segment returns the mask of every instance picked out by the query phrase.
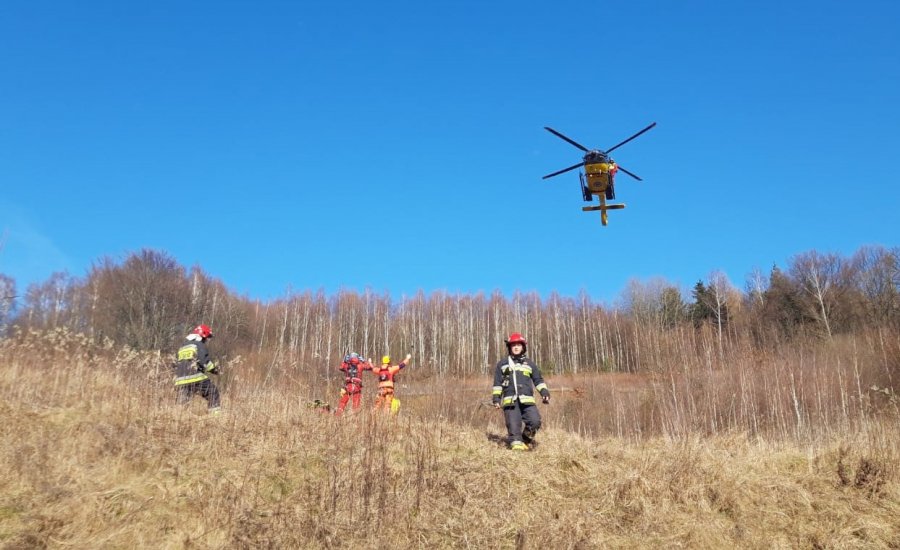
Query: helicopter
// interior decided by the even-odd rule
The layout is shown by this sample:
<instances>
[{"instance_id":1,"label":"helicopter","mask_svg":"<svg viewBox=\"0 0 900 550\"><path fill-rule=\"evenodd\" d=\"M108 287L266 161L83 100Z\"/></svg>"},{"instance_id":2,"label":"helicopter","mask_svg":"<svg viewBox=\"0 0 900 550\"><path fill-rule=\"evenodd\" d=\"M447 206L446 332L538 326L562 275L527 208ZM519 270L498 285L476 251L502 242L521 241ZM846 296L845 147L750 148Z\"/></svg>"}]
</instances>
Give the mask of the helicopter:
<instances>
[{"instance_id":1,"label":"helicopter","mask_svg":"<svg viewBox=\"0 0 900 550\"><path fill-rule=\"evenodd\" d=\"M582 207L582 211L601 211L601 224L605 227L608 223L607 210L625 209L626 204L607 204L607 200L615 200L614 178L617 172L622 171L638 181L643 181L640 177L617 164L608 154L614 150L636 138L655 127L656 121L628 138L605 151L597 149L589 149L559 132L549 127L543 128L586 153L582 161L574 165L547 175L541 179L547 179L584 166L584 172L579 172L582 194L584 202L592 202L594 194L598 197L600 204Z\"/></svg>"}]
</instances>

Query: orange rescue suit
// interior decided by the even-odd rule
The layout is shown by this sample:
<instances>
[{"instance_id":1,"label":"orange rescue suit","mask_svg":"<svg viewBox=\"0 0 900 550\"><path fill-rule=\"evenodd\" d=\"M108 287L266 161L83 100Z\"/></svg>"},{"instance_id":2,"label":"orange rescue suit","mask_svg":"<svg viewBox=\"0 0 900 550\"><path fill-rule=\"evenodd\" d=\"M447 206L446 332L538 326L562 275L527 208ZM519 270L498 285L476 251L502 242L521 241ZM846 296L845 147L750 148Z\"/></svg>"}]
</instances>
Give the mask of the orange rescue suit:
<instances>
[{"instance_id":1,"label":"orange rescue suit","mask_svg":"<svg viewBox=\"0 0 900 550\"><path fill-rule=\"evenodd\" d=\"M373 366L372 371L378 378L379 382L378 391L378 395L375 402L375 410L383 408L390 412L392 403L394 399L394 378L398 372L407 366L405 362L401 362L399 365L391 366L392 365Z\"/></svg>"}]
</instances>

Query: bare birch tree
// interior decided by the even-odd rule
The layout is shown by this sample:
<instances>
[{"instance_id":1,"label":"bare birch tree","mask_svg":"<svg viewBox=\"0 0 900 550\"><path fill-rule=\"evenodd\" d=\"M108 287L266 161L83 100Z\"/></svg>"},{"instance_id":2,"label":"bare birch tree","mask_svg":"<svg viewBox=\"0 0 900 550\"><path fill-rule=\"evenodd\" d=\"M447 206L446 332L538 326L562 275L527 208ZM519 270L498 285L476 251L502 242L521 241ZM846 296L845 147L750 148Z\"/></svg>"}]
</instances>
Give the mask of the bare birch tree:
<instances>
[{"instance_id":1,"label":"bare birch tree","mask_svg":"<svg viewBox=\"0 0 900 550\"><path fill-rule=\"evenodd\" d=\"M13 278L0 273L0 336L4 335L6 331L14 309L16 301L16 284Z\"/></svg>"},{"instance_id":2,"label":"bare birch tree","mask_svg":"<svg viewBox=\"0 0 900 550\"><path fill-rule=\"evenodd\" d=\"M835 254L821 254L816 251L811 251L794 256L791 263L790 273L803 291L807 308L807 313L821 324L828 338L832 338L831 314L835 306L836 280L839 275L842 265L841 258Z\"/></svg>"}]
</instances>

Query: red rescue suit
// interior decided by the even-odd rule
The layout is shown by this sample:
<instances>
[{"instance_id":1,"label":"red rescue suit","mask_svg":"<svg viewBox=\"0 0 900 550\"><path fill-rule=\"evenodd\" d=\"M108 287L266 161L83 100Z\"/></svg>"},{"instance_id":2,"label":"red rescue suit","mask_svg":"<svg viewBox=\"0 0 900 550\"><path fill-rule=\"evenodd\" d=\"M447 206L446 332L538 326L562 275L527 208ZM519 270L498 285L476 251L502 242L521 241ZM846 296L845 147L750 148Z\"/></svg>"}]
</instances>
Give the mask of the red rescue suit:
<instances>
[{"instance_id":1,"label":"red rescue suit","mask_svg":"<svg viewBox=\"0 0 900 550\"><path fill-rule=\"evenodd\" d=\"M348 402L352 399L352 408L355 410L360 407L362 384L361 376L363 371L368 370L372 370L372 365L368 362L355 357L348 361L344 361L339 368L345 375L344 386L341 390L341 397L335 414L338 415L342 414Z\"/></svg>"}]
</instances>

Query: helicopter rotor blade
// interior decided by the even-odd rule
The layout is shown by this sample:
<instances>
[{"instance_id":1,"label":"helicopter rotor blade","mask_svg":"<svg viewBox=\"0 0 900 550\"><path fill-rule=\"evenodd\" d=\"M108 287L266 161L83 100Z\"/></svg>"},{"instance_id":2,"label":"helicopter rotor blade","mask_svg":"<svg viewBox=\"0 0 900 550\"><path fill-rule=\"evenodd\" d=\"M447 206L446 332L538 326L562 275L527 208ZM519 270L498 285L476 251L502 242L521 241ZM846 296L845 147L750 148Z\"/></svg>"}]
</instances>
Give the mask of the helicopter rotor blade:
<instances>
[{"instance_id":1,"label":"helicopter rotor blade","mask_svg":"<svg viewBox=\"0 0 900 550\"><path fill-rule=\"evenodd\" d=\"M580 149L585 152L589 152L589 149L571 139L557 131L549 127L543 127L548 131L567 142Z\"/></svg>"},{"instance_id":2,"label":"helicopter rotor blade","mask_svg":"<svg viewBox=\"0 0 900 550\"><path fill-rule=\"evenodd\" d=\"M604 152L608 154L611 152L621 146L627 143L653 128L657 124L654 122L648 126L625 140L621 142L609 149Z\"/></svg>"},{"instance_id":3,"label":"helicopter rotor blade","mask_svg":"<svg viewBox=\"0 0 900 550\"><path fill-rule=\"evenodd\" d=\"M553 173L543 176L542 180L543 179L547 179L578 168L584 165L584 162L579 162L579 163Z\"/></svg>"},{"instance_id":4,"label":"helicopter rotor blade","mask_svg":"<svg viewBox=\"0 0 900 550\"><path fill-rule=\"evenodd\" d=\"M640 177L624 168L620 165L617 165L618 169L619 170L625 173L635 179L639 181L644 181Z\"/></svg>"}]
</instances>

